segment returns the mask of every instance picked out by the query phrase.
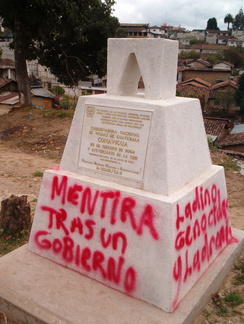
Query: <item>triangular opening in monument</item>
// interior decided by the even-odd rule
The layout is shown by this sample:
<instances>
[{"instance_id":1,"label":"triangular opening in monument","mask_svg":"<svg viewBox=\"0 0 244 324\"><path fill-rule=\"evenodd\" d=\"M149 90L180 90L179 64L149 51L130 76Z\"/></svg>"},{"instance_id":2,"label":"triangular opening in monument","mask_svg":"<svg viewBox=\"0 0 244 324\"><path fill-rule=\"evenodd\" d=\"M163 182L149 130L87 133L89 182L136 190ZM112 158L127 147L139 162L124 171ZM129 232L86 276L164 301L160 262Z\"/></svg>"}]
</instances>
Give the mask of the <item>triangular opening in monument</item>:
<instances>
[{"instance_id":1,"label":"triangular opening in monument","mask_svg":"<svg viewBox=\"0 0 244 324\"><path fill-rule=\"evenodd\" d=\"M138 84L138 93L144 93L145 89L144 81L142 76L140 76Z\"/></svg>"},{"instance_id":2,"label":"triangular opening in monument","mask_svg":"<svg viewBox=\"0 0 244 324\"><path fill-rule=\"evenodd\" d=\"M142 80L141 73L135 53L130 53L124 71L120 84L120 95L126 96L128 95L132 96L136 96L138 93L138 88L141 83L140 81Z\"/></svg>"}]
</instances>

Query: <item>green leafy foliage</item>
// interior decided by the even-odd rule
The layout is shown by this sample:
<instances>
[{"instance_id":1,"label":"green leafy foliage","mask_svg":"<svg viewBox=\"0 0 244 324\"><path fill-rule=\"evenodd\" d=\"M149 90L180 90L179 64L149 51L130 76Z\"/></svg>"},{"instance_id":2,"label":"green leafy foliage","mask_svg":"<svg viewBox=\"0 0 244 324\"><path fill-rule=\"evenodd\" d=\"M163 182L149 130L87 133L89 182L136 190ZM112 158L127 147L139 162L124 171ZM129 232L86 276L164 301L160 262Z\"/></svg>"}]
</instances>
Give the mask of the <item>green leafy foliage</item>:
<instances>
[{"instance_id":1,"label":"green leafy foliage","mask_svg":"<svg viewBox=\"0 0 244 324\"><path fill-rule=\"evenodd\" d=\"M224 23L227 23L228 25L227 29L229 30L229 26L231 22L232 24L234 21L233 16L229 13L225 16L224 21Z\"/></svg>"},{"instance_id":2,"label":"green leafy foliage","mask_svg":"<svg viewBox=\"0 0 244 324\"><path fill-rule=\"evenodd\" d=\"M235 17L233 24L233 29L238 30L240 30L244 29L244 15L243 10L241 7L238 13Z\"/></svg>"},{"instance_id":3,"label":"green leafy foliage","mask_svg":"<svg viewBox=\"0 0 244 324\"><path fill-rule=\"evenodd\" d=\"M201 58L209 62L213 65L214 65L223 61L224 61L224 55L222 51L218 51L220 52L214 53L201 55Z\"/></svg>"},{"instance_id":4,"label":"green leafy foliage","mask_svg":"<svg viewBox=\"0 0 244 324\"><path fill-rule=\"evenodd\" d=\"M106 74L107 38L115 36L118 24L117 18L111 16L111 11L112 1L90 0L83 0L69 1L65 0L57 2L47 1L51 10L51 14L46 25L43 28L45 35L44 39L36 47L36 53L40 59L40 63L50 68L51 72L58 77L59 81L67 85L77 85L78 81L83 78L92 73L98 74L100 76Z\"/></svg>"},{"instance_id":5,"label":"green leafy foliage","mask_svg":"<svg viewBox=\"0 0 244 324\"><path fill-rule=\"evenodd\" d=\"M228 29L229 31L230 27L230 24L233 24L234 20L233 16L231 14L227 14L224 19L224 23L227 24L228 24L227 30Z\"/></svg>"},{"instance_id":6,"label":"green leafy foliage","mask_svg":"<svg viewBox=\"0 0 244 324\"><path fill-rule=\"evenodd\" d=\"M234 161L231 157L226 155L223 159L221 163L219 163L219 165L224 167L226 170L230 170L230 169L235 171L240 172L241 168L236 161Z\"/></svg>"},{"instance_id":7,"label":"green leafy foliage","mask_svg":"<svg viewBox=\"0 0 244 324\"><path fill-rule=\"evenodd\" d=\"M46 109L41 111L42 115L42 117L49 119L58 118L73 118L74 111L72 110L56 109L58 110L50 109Z\"/></svg>"},{"instance_id":8,"label":"green leafy foliage","mask_svg":"<svg viewBox=\"0 0 244 324\"><path fill-rule=\"evenodd\" d=\"M197 52L193 50L189 51L190 52L186 51L182 51L179 55L179 58L182 59L186 59L190 58L195 59L199 59L200 57L200 53Z\"/></svg>"},{"instance_id":9,"label":"green leafy foliage","mask_svg":"<svg viewBox=\"0 0 244 324\"><path fill-rule=\"evenodd\" d=\"M242 48L236 47L238 48L231 47L224 51L224 60L231 63L236 67L234 68L242 67L244 64L244 52Z\"/></svg>"},{"instance_id":10,"label":"green leafy foliage","mask_svg":"<svg viewBox=\"0 0 244 324\"><path fill-rule=\"evenodd\" d=\"M39 63L49 68L51 72L64 84L72 86L77 85L78 81L90 74L94 73L100 76L106 74L107 38L114 37L119 24L118 19L112 16L112 12L113 0L61 0L57 1L47 0L13 0L10 2L7 0L0 0L0 16L3 26L11 29L13 33L15 55L19 55L17 60L16 71L19 86L26 99L28 93L27 70L25 64L26 60L38 58ZM29 104L30 100L25 102Z\"/></svg>"},{"instance_id":11,"label":"green leafy foliage","mask_svg":"<svg viewBox=\"0 0 244 324\"><path fill-rule=\"evenodd\" d=\"M67 95L63 95L60 101L60 105L62 109L72 109L74 110L77 104L77 97L71 97Z\"/></svg>"},{"instance_id":12,"label":"green leafy foliage","mask_svg":"<svg viewBox=\"0 0 244 324\"><path fill-rule=\"evenodd\" d=\"M219 30L218 26L217 25L217 21L215 17L211 18L208 19L210 20L208 20L206 29L209 30Z\"/></svg>"},{"instance_id":13,"label":"green leafy foliage","mask_svg":"<svg viewBox=\"0 0 244 324\"><path fill-rule=\"evenodd\" d=\"M28 242L29 235L29 231L25 230L22 231L14 235L12 234L4 233L0 234L0 256L2 256L14 250L19 247Z\"/></svg>"},{"instance_id":14,"label":"green leafy foliage","mask_svg":"<svg viewBox=\"0 0 244 324\"><path fill-rule=\"evenodd\" d=\"M125 30L121 28L119 28L116 33L116 37L121 38L126 38L127 37L127 33L126 30Z\"/></svg>"},{"instance_id":15,"label":"green leafy foliage","mask_svg":"<svg viewBox=\"0 0 244 324\"><path fill-rule=\"evenodd\" d=\"M240 110L243 114L244 110L244 72L239 79L239 85L235 95L236 95L236 99L237 103L240 107Z\"/></svg>"},{"instance_id":16,"label":"green leafy foliage","mask_svg":"<svg viewBox=\"0 0 244 324\"><path fill-rule=\"evenodd\" d=\"M236 107L235 90L227 90L225 91L217 91L215 95L215 104L220 106L225 109L229 114L231 110L234 107Z\"/></svg>"},{"instance_id":17,"label":"green leafy foliage","mask_svg":"<svg viewBox=\"0 0 244 324\"><path fill-rule=\"evenodd\" d=\"M233 292L229 293L229 294L225 296L225 301L229 303L233 306L237 306L243 303L244 301L244 300L240 295L240 294Z\"/></svg>"},{"instance_id":18,"label":"green leafy foliage","mask_svg":"<svg viewBox=\"0 0 244 324\"><path fill-rule=\"evenodd\" d=\"M224 304L222 299L218 293L216 293L216 294L212 296L212 301L215 306L216 310L216 314L220 316L227 316L228 314L228 310Z\"/></svg>"},{"instance_id":19,"label":"green leafy foliage","mask_svg":"<svg viewBox=\"0 0 244 324\"><path fill-rule=\"evenodd\" d=\"M52 91L54 93L58 96L60 96L64 95L65 91L63 88L57 85L58 86L53 86Z\"/></svg>"},{"instance_id":20,"label":"green leafy foliage","mask_svg":"<svg viewBox=\"0 0 244 324\"><path fill-rule=\"evenodd\" d=\"M190 40L190 44L192 45L193 44L202 44L206 42L204 40L200 40L196 37L192 37Z\"/></svg>"},{"instance_id":21,"label":"green leafy foliage","mask_svg":"<svg viewBox=\"0 0 244 324\"><path fill-rule=\"evenodd\" d=\"M34 174L33 173L34 177L43 177L43 172L39 171L36 171Z\"/></svg>"}]
</instances>

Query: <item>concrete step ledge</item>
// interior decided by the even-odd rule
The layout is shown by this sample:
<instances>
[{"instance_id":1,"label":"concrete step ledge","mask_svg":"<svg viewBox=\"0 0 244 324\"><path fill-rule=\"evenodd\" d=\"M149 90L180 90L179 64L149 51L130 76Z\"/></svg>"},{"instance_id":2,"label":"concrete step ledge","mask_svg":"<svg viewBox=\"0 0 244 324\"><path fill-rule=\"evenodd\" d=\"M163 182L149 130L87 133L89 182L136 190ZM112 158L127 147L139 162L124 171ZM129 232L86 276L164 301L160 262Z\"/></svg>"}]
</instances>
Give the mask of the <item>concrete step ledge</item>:
<instances>
[{"instance_id":1,"label":"concrete step ledge","mask_svg":"<svg viewBox=\"0 0 244 324\"><path fill-rule=\"evenodd\" d=\"M178 309L172 314L163 311L145 302L128 297L124 294L57 264L33 253L28 250L26 245L0 258L0 310L14 319L29 324L132 324L165 324L191 324L203 309L213 293L217 291L224 279L231 270L234 263L240 255L244 246L244 231L233 229L233 235L239 239L239 243L229 245L198 281L180 303Z\"/></svg>"}]
</instances>

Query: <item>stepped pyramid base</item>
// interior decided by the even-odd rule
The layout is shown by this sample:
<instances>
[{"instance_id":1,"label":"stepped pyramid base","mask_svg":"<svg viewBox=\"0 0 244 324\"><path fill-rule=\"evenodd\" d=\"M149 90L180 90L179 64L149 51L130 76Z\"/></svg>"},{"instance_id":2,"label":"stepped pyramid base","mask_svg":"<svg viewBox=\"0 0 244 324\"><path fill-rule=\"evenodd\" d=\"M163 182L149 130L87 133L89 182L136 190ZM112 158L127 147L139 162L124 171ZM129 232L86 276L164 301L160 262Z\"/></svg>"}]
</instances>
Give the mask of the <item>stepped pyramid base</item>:
<instances>
[{"instance_id":1,"label":"stepped pyramid base","mask_svg":"<svg viewBox=\"0 0 244 324\"><path fill-rule=\"evenodd\" d=\"M171 324L191 324L205 306L210 297L218 288L231 269L244 247L244 232L233 228L233 235L240 241L226 247L226 248L197 282L183 299L173 314L167 313L145 302L129 297L124 294L77 273L29 251L26 245L0 258L0 310L15 319L29 324L44 323L50 324L55 323L63 324L70 323L108 324L112 323L121 324L129 323L146 324L166 323Z\"/></svg>"}]
</instances>

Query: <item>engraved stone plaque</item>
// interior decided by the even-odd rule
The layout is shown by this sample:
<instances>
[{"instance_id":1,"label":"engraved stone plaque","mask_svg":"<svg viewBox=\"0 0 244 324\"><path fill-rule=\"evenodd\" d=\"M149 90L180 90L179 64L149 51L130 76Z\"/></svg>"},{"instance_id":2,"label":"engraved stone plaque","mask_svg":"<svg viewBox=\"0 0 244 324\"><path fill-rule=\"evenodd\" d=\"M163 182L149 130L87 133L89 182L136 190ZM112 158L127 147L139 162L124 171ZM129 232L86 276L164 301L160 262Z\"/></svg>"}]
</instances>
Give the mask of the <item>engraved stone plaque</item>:
<instances>
[{"instance_id":1,"label":"engraved stone plaque","mask_svg":"<svg viewBox=\"0 0 244 324\"><path fill-rule=\"evenodd\" d=\"M85 112L79 159L79 166L85 168L115 176L122 177L141 182L143 181L144 172L152 115L152 111L148 111L144 110L106 107L91 105L86 105Z\"/></svg>"}]
</instances>

